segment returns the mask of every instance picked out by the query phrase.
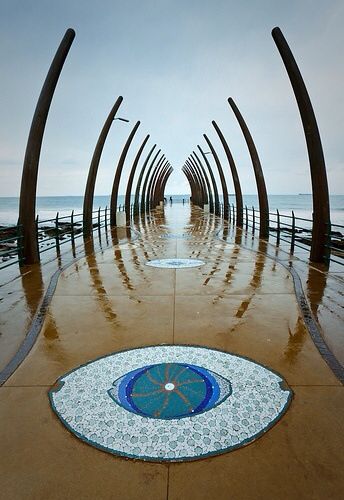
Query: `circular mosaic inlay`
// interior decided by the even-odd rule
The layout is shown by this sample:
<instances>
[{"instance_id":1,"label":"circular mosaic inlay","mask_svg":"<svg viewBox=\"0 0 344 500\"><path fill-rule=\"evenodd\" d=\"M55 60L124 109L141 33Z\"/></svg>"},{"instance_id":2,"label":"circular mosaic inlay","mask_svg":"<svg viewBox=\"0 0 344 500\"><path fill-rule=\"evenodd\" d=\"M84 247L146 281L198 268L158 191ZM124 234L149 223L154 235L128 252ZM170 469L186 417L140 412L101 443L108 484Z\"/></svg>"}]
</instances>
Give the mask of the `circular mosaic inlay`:
<instances>
[{"instance_id":1,"label":"circular mosaic inlay","mask_svg":"<svg viewBox=\"0 0 344 500\"><path fill-rule=\"evenodd\" d=\"M187 268L198 267L204 265L205 263L204 261L196 259L173 258L168 259L157 259L146 262L146 265L153 267L170 269Z\"/></svg>"},{"instance_id":2,"label":"circular mosaic inlay","mask_svg":"<svg viewBox=\"0 0 344 500\"><path fill-rule=\"evenodd\" d=\"M168 233L160 236L160 238L165 239L191 239L193 238L192 235L188 234L180 233Z\"/></svg>"},{"instance_id":3,"label":"circular mosaic inlay","mask_svg":"<svg viewBox=\"0 0 344 500\"><path fill-rule=\"evenodd\" d=\"M120 244L116 245L117 248L118 246L120 250L129 250L137 248L137 245L132 243L122 243L124 244Z\"/></svg>"},{"instance_id":4,"label":"circular mosaic inlay","mask_svg":"<svg viewBox=\"0 0 344 500\"><path fill-rule=\"evenodd\" d=\"M233 244L229 244L225 242L222 243L213 245L214 248L223 249L230 249L235 248L235 245Z\"/></svg>"},{"instance_id":5,"label":"circular mosaic inlay","mask_svg":"<svg viewBox=\"0 0 344 500\"><path fill-rule=\"evenodd\" d=\"M281 376L251 360L225 352L195 346L163 345L135 349L115 353L88 363L61 377L49 393L52 408L67 428L82 440L98 448L117 455L152 461L184 461L227 452L253 441L262 435L280 419L290 404L292 393Z\"/></svg>"}]
</instances>

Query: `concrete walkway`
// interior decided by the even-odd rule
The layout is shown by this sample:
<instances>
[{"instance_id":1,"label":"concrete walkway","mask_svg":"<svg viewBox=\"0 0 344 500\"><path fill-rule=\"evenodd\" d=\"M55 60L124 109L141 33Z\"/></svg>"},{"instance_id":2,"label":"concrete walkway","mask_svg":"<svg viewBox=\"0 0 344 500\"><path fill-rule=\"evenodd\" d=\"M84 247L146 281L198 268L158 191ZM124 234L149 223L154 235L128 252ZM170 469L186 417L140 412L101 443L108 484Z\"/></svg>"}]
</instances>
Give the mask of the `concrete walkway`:
<instances>
[{"instance_id":1,"label":"concrete walkway","mask_svg":"<svg viewBox=\"0 0 344 500\"><path fill-rule=\"evenodd\" d=\"M344 389L317 350L306 328L296 301L292 277L283 266L261 253L248 250L235 242L225 243L216 237L219 222L188 206L174 206L163 213L158 211L150 222L141 226L141 237L80 259L61 274L40 335L29 355L0 390L0 445L2 450L0 468L0 499L73 499L208 500L237 499L341 499L344 491ZM279 422L263 436L248 446L219 456L187 463L156 464L119 458L93 448L73 436L60 422L50 408L47 391L61 375L85 362L118 350L163 343L201 345L246 356L280 373L295 393L289 409ZM145 265L146 260L171 257L203 259L204 267L181 270L154 269ZM178 237L183 233L192 235L191 239ZM161 238L169 232L171 238Z\"/></svg>"}]
</instances>

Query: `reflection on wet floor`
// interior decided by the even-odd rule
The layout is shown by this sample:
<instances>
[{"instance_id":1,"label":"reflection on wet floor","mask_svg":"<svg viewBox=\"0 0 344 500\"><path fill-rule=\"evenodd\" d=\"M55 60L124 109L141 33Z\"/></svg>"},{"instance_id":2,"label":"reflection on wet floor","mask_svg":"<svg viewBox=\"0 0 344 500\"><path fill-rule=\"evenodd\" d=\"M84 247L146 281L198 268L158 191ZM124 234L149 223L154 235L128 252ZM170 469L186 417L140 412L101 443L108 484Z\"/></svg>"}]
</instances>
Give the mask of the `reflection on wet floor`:
<instances>
[{"instance_id":1,"label":"reflection on wet floor","mask_svg":"<svg viewBox=\"0 0 344 500\"><path fill-rule=\"evenodd\" d=\"M321 356L307 330L297 303L291 274L281 263L289 264L289 258L280 249L276 255L281 262L268 258L276 252L274 247L230 226L223 227L218 219L194 207L173 205L136 219L133 227L110 232L87 242L85 257L75 261L61 273L41 332L31 352L0 390L1 432L5 451L0 466L6 480L1 482L4 498L22 498L29 492L30 498L45 498L48 483L51 498L97 498L111 482L107 497L112 499L114 490L122 498L139 498L152 500L171 499L228 498L228 482L222 478L240 478L230 483L232 498L280 498L282 490L285 498L309 498L309 491L316 498L334 498L343 488L342 420L340 412L344 406L343 388ZM132 462L102 453L72 437L55 418L48 404L47 391L61 375L99 357L144 346L163 344L197 345L246 357L281 374L295 394L289 410L277 424L257 441L231 453L189 464L163 465ZM338 327L342 309L338 286L331 275L322 273L314 267L304 266L294 257L293 264L301 276L305 272L304 286L314 314L337 346L341 345L342 325ZM47 280L47 269L43 264L23 275L5 291L17 297L12 310L0 319L8 332L24 331L44 294ZM148 259L201 259L206 265L187 269L160 269L146 266ZM254 491L248 487L247 477L254 477ZM135 486L128 495L128 476ZM175 238L160 238L164 234L175 234ZM0 336L0 352L4 341L4 336ZM180 238L181 233L192 238ZM190 489L190 477L195 478Z\"/></svg>"},{"instance_id":2,"label":"reflection on wet floor","mask_svg":"<svg viewBox=\"0 0 344 500\"><path fill-rule=\"evenodd\" d=\"M127 294L133 300L139 301L142 295L155 295L160 293L165 296L173 295L174 280L176 279L176 293L187 296L209 294L213 305L231 296L242 297L232 314L229 331L234 331L250 309L256 295L274 293L293 293L292 282L288 273L273 260L266 261L266 253L271 253L269 246L266 242L254 239L250 244L255 251L251 252L244 249L249 240L245 230L236 230L231 226L223 226L220 220L210 215L206 217L200 209L174 206L161 209L136 219L133 228L118 228L100 236L100 246L95 247L92 241L87 242L85 262L89 271L88 286L84 271L83 261L77 261L65 272L66 282L74 275L76 294L88 295L87 286L93 289L106 319L116 326L117 313L108 297ZM329 275L307 265L307 295L313 313L319 321L330 325L330 330L337 329L328 342L340 355L344 351L342 334L336 327L343 317L342 295L337 298L328 285ZM43 276L44 268L38 265L28 273L24 271L21 276L21 287L16 284L17 302L12 303L13 311L19 306L26 319L21 328L27 328L42 298L44 287ZM191 279L177 271L176 278L172 276L159 276L160 281L156 282L151 271L144 265L148 260L173 257L205 260L205 268L196 270ZM286 343L299 338L296 318L295 327L290 328L290 337ZM5 321L8 327L12 322L8 313ZM26 307L22 306L21 297L25 297ZM171 238L161 238L162 235L171 235ZM280 254L276 248L276 256L280 258ZM73 290L69 289L68 294L73 295ZM178 237L185 234L188 238Z\"/></svg>"}]
</instances>

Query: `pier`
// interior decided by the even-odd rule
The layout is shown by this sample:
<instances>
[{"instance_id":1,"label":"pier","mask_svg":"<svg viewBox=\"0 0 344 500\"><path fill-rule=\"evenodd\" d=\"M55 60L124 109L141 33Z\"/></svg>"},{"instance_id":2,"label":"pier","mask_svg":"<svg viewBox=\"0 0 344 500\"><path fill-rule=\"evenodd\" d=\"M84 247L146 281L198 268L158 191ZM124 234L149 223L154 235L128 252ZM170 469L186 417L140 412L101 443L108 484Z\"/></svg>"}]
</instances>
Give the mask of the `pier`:
<instances>
[{"instance_id":1,"label":"pier","mask_svg":"<svg viewBox=\"0 0 344 500\"><path fill-rule=\"evenodd\" d=\"M45 126L59 78L75 37L75 30L67 29L51 63L34 111L23 164L18 223L0 228L0 444L0 499L108 499L141 500L340 499L344 486L344 426L344 345L343 338L344 226L332 223L325 161L314 111L298 65L281 30L277 26L271 33L285 67L300 114L307 146L313 213L310 219L270 207L262 162L252 132L244 116L245 107L229 96L226 106L245 143L258 196L258 206L247 207L243 199L240 167L233 158L230 144L216 121L211 121L217 142L209 133L200 135L200 144L190 144L190 154L179 167L188 182L191 194L177 202L165 187L176 170L159 145L150 143L150 135L145 134L134 147L141 121L132 122L115 164L108 207L94 207L94 192L103 149L114 120L130 121L117 115L124 97L118 95L102 124L87 171L82 210L41 220L36 208L37 183Z\"/></svg>"}]
</instances>

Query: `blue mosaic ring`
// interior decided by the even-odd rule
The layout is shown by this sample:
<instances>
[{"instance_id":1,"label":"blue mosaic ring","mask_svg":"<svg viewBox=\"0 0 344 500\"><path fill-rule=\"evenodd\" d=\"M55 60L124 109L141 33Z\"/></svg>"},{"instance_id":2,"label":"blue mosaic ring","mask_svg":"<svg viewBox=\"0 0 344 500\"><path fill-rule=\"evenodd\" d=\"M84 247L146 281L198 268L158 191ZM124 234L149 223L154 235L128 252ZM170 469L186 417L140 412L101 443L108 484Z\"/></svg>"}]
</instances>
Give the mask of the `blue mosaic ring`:
<instances>
[{"instance_id":1,"label":"blue mosaic ring","mask_svg":"<svg viewBox=\"0 0 344 500\"><path fill-rule=\"evenodd\" d=\"M165 345L140 348L114 353L81 366L61 377L48 393L53 410L66 427L80 439L95 447L116 455L151 461L187 461L228 452L252 442L268 431L286 411L292 399L292 391L281 376L269 369L249 359L222 351L194 346Z\"/></svg>"},{"instance_id":2,"label":"blue mosaic ring","mask_svg":"<svg viewBox=\"0 0 344 500\"><path fill-rule=\"evenodd\" d=\"M204 261L196 259L169 258L171 259L158 259L147 261L145 265L152 267L170 269L178 269L198 267L202 266L206 263Z\"/></svg>"}]
</instances>

